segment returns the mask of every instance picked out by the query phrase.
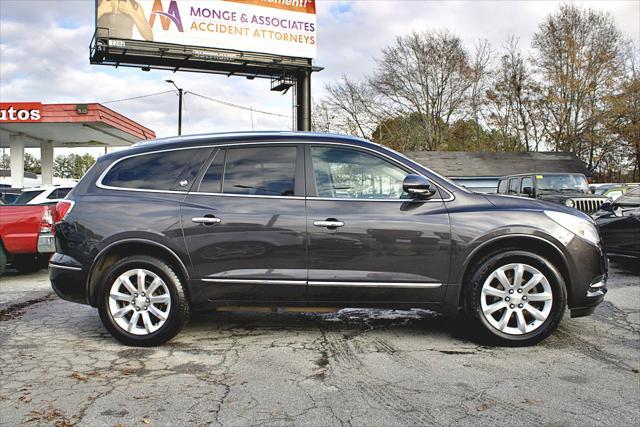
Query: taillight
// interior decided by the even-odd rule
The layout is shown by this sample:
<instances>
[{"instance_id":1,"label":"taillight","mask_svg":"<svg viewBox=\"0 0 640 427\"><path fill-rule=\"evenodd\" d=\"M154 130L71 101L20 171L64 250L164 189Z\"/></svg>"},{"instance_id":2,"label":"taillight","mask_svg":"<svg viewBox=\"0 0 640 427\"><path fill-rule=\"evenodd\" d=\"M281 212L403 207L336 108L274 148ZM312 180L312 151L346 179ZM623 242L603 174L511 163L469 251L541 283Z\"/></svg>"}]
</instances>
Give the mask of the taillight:
<instances>
[{"instance_id":1,"label":"taillight","mask_svg":"<svg viewBox=\"0 0 640 427\"><path fill-rule=\"evenodd\" d=\"M41 219L41 222L39 228L39 233L51 233L54 223L54 216L52 212L52 209L49 208L45 209L45 210Z\"/></svg>"},{"instance_id":2,"label":"taillight","mask_svg":"<svg viewBox=\"0 0 640 427\"><path fill-rule=\"evenodd\" d=\"M57 223L63 220L71 211L75 203L70 200L62 200L57 203L54 210L53 215L53 223Z\"/></svg>"}]
</instances>

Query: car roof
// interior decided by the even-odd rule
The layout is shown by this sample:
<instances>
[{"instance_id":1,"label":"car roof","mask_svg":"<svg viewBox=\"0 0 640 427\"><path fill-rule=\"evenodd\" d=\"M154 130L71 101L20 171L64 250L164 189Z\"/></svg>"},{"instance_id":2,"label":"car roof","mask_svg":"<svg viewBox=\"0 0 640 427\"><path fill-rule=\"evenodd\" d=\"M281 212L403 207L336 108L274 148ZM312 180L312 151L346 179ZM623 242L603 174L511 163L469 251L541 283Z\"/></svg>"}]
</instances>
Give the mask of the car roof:
<instances>
[{"instance_id":1,"label":"car roof","mask_svg":"<svg viewBox=\"0 0 640 427\"><path fill-rule=\"evenodd\" d=\"M530 176L539 175L580 175L584 176L584 174L577 172L529 172L531 173L526 173L510 175L506 175L499 178L502 180L503 179L518 177Z\"/></svg>"},{"instance_id":2,"label":"car roof","mask_svg":"<svg viewBox=\"0 0 640 427\"><path fill-rule=\"evenodd\" d=\"M25 188L21 191L24 192L39 191L43 191L51 189L58 189L73 188L73 186L69 185L47 185L49 186L44 186Z\"/></svg>"},{"instance_id":3,"label":"car roof","mask_svg":"<svg viewBox=\"0 0 640 427\"><path fill-rule=\"evenodd\" d=\"M338 141L348 143L352 145L367 147L380 147L379 145L364 139L348 135L325 133L290 131L252 131L250 132L237 132L211 133L163 138L139 142L126 149L104 155L101 159L118 158L137 153L142 153L150 151L167 150L179 148L197 147L201 145L212 145L225 143L244 142L242 143L275 141L282 142L334 142Z\"/></svg>"}]
</instances>

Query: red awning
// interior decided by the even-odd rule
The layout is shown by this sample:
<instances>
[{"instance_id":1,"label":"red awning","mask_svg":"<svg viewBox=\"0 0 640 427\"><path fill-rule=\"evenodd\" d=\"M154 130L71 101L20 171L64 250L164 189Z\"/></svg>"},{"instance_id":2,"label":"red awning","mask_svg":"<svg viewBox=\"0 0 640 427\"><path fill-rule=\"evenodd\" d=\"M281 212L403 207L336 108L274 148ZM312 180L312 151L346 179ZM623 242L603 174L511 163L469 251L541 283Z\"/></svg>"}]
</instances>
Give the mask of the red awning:
<instances>
[{"instance_id":1,"label":"red awning","mask_svg":"<svg viewBox=\"0 0 640 427\"><path fill-rule=\"evenodd\" d=\"M155 132L124 116L98 103L84 104L51 104L29 103L1 103L0 108L0 146L8 147L11 134L21 136L27 147L37 147L42 142L51 142L55 146L127 146L140 141L155 138Z\"/></svg>"}]
</instances>

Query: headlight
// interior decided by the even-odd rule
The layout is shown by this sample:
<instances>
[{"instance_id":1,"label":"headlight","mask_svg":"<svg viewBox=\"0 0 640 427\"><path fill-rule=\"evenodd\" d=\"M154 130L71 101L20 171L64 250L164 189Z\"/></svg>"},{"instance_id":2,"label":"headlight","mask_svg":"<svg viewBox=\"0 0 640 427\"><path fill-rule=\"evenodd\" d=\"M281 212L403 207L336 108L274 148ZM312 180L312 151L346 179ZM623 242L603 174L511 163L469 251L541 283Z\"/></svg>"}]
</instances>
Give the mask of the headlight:
<instances>
[{"instance_id":1,"label":"headlight","mask_svg":"<svg viewBox=\"0 0 640 427\"><path fill-rule=\"evenodd\" d=\"M597 245L600 239L597 229L594 223L590 221L574 215L553 211L543 211L548 217L561 226L575 235L595 245Z\"/></svg>"},{"instance_id":2,"label":"headlight","mask_svg":"<svg viewBox=\"0 0 640 427\"><path fill-rule=\"evenodd\" d=\"M575 202L571 199L569 199L565 201L565 205L568 207L573 208L575 206Z\"/></svg>"}]
</instances>

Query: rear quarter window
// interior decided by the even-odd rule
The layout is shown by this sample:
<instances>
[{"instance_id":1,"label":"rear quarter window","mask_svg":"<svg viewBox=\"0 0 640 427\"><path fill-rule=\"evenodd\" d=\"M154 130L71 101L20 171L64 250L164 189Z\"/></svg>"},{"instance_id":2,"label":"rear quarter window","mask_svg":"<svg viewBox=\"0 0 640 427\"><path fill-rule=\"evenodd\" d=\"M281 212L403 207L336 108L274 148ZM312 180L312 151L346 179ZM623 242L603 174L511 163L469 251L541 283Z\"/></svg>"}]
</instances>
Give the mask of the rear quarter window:
<instances>
[{"instance_id":1,"label":"rear quarter window","mask_svg":"<svg viewBox=\"0 0 640 427\"><path fill-rule=\"evenodd\" d=\"M47 199L53 200L54 199L63 199L70 192L71 188L60 188L53 190L47 197Z\"/></svg>"},{"instance_id":2,"label":"rear quarter window","mask_svg":"<svg viewBox=\"0 0 640 427\"><path fill-rule=\"evenodd\" d=\"M36 191L30 191L24 192L17 197L13 204L18 205L22 205L26 204L41 194L46 190L38 190Z\"/></svg>"},{"instance_id":3,"label":"rear quarter window","mask_svg":"<svg viewBox=\"0 0 640 427\"><path fill-rule=\"evenodd\" d=\"M187 177L187 182L194 177L206 157L207 149L182 149L169 151L138 155L119 161L110 168L100 183L105 186L134 189L161 190L178 190L185 191L189 190L189 185L179 186L178 182L183 175Z\"/></svg>"}]
</instances>

